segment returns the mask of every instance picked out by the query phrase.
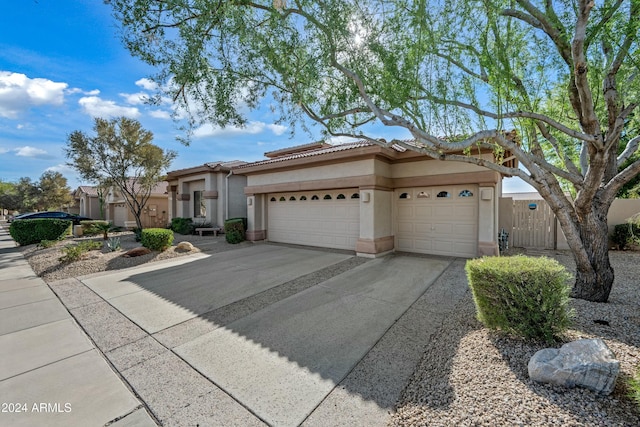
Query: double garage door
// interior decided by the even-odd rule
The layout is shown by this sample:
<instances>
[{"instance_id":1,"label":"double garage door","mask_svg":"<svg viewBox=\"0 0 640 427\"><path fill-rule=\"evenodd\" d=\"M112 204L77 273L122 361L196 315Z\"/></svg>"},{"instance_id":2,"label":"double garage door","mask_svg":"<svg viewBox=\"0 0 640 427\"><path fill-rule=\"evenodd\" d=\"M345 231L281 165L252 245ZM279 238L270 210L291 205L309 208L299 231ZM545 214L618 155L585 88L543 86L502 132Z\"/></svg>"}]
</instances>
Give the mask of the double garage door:
<instances>
[{"instance_id":1,"label":"double garage door","mask_svg":"<svg viewBox=\"0 0 640 427\"><path fill-rule=\"evenodd\" d=\"M268 240L274 242L297 244L312 246L354 250L359 236L359 189L344 189L340 190L268 194Z\"/></svg>"},{"instance_id":2,"label":"double garage door","mask_svg":"<svg viewBox=\"0 0 640 427\"><path fill-rule=\"evenodd\" d=\"M477 252L478 234L478 187L474 185L432 187L399 189L394 192L395 249L400 251L441 255L475 257ZM283 193L268 194L268 240L275 242L354 250L360 233L360 221L359 192L356 188L327 191Z\"/></svg>"},{"instance_id":3,"label":"double garage door","mask_svg":"<svg viewBox=\"0 0 640 427\"><path fill-rule=\"evenodd\" d=\"M400 189L395 191L395 249L401 251L442 255L474 257L477 253L478 231L478 188L474 185L460 186L434 187Z\"/></svg>"}]
</instances>

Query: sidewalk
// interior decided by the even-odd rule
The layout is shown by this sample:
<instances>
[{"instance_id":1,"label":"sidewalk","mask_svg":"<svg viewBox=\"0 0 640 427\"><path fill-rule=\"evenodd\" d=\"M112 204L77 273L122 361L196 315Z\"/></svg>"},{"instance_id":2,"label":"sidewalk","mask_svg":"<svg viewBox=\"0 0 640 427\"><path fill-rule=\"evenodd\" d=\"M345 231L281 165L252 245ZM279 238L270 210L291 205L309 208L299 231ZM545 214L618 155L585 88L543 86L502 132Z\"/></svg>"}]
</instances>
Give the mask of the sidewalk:
<instances>
[{"instance_id":1,"label":"sidewalk","mask_svg":"<svg viewBox=\"0 0 640 427\"><path fill-rule=\"evenodd\" d=\"M0 425L21 426L45 425L50 426L157 426L142 404L124 384L44 281L36 276L8 233L8 224L0 224L0 397Z\"/></svg>"}]
</instances>

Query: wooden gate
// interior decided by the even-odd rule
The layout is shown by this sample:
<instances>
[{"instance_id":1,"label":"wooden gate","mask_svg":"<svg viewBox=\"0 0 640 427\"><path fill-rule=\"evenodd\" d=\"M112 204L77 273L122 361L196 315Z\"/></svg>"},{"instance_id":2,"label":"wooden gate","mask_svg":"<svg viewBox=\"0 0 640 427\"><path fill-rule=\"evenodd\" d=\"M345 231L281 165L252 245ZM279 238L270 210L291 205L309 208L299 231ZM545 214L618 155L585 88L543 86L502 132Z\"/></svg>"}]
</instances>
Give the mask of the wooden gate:
<instances>
[{"instance_id":1,"label":"wooden gate","mask_svg":"<svg viewBox=\"0 0 640 427\"><path fill-rule=\"evenodd\" d=\"M555 249L555 216L548 205L544 200L513 200L513 226L510 238L512 247L548 249Z\"/></svg>"}]
</instances>

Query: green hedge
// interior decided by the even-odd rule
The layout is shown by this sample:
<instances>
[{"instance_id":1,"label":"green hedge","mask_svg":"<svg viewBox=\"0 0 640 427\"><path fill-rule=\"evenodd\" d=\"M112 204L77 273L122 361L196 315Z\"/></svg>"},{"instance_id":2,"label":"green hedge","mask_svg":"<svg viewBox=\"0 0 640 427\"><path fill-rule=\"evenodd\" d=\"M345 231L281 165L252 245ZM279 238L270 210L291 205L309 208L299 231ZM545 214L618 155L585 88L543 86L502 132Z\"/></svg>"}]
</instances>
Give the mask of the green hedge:
<instances>
[{"instance_id":1,"label":"green hedge","mask_svg":"<svg viewBox=\"0 0 640 427\"><path fill-rule=\"evenodd\" d=\"M110 228L111 224L109 221L101 220L86 220L80 221L80 225L82 225L83 229L83 234L87 235L100 234L104 233L103 227L109 226Z\"/></svg>"},{"instance_id":2,"label":"green hedge","mask_svg":"<svg viewBox=\"0 0 640 427\"><path fill-rule=\"evenodd\" d=\"M172 218L170 228L175 232L184 235L192 234L194 230L194 227L192 218L186 218L179 217L175 218Z\"/></svg>"},{"instance_id":3,"label":"green hedge","mask_svg":"<svg viewBox=\"0 0 640 427\"><path fill-rule=\"evenodd\" d=\"M71 233L72 221L68 220L40 218L42 219L28 219L13 221L9 230L10 234L15 241L22 246L41 242L43 240L58 240Z\"/></svg>"},{"instance_id":4,"label":"green hedge","mask_svg":"<svg viewBox=\"0 0 640 427\"><path fill-rule=\"evenodd\" d=\"M174 238L173 231L171 230L160 228L150 228L146 229L143 229L141 233L141 242L143 246L148 248L152 250L162 251L166 249L172 245Z\"/></svg>"},{"instance_id":5,"label":"green hedge","mask_svg":"<svg viewBox=\"0 0 640 427\"><path fill-rule=\"evenodd\" d=\"M235 244L239 243L245 240L246 218L233 218L231 219L225 220L224 225L225 238L228 243Z\"/></svg>"},{"instance_id":6,"label":"green hedge","mask_svg":"<svg viewBox=\"0 0 640 427\"><path fill-rule=\"evenodd\" d=\"M552 342L569 327L572 314L568 306L570 290L569 281L571 277L564 267L554 260L543 257L528 257L520 255L511 257L486 257L467 261L466 272L476 306L478 319L488 328L501 330L528 339Z\"/></svg>"},{"instance_id":7,"label":"green hedge","mask_svg":"<svg viewBox=\"0 0 640 427\"><path fill-rule=\"evenodd\" d=\"M630 244L637 244L640 239L640 225L636 222L627 222L629 223L618 224L614 226L614 230L611 238L613 242L617 246L619 250L623 250Z\"/></svg>"}]
</instances>

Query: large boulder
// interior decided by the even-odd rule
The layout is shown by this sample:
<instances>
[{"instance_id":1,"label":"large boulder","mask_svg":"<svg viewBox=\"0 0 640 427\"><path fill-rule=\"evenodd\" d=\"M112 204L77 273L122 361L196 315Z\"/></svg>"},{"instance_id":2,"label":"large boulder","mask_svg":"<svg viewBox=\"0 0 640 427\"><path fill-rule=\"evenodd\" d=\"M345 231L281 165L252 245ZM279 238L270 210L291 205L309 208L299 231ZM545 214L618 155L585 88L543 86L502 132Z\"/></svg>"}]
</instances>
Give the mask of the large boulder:
<instances>
[{"instance_id":1,"label":"large boulder","mask_svg":"<svg viewBox=\"0 0 640 427\"><path fill-rule=\"evenodd\" d=\"M178 244L175 250L179 252L188 252L193 250L194 248L194 246L189 242L184 241L179 243Z\"/></svg>"},{"instance_id":2,"label":"large boulder","mask_svg":"<svg viewBox=\"0 0 640 427\"><path fill-rule=\"evenodd\" d=\"M620 368L620 364L613 353L601 339L583 339L565 344L559 349L550 348L541 350L534 354L527 365L530 378L538 382L549 383L572 388L576 386L588 388L601 394L608 395L613 391Z\"/></svg>"},{"instance_id":3,"label":"large boulder","mask_svg":"<svg viewBox=\"0 0 640 427\"><path fill-rule=\"evenodd\" d=\"M150 252L152 251L145 247L139 247L130 250L121 256L129 258L130 257L134 257L146 255L152 253Z\"/></svg>"}]
</instances>

